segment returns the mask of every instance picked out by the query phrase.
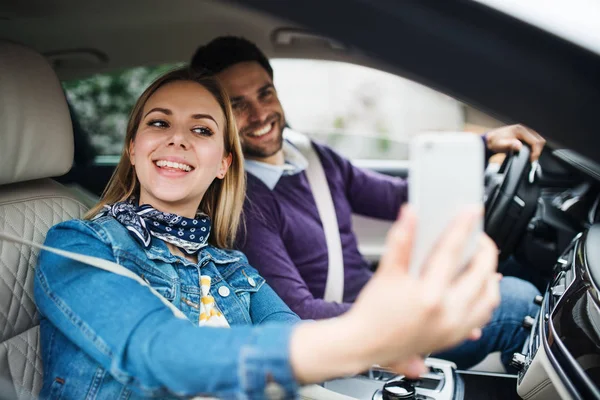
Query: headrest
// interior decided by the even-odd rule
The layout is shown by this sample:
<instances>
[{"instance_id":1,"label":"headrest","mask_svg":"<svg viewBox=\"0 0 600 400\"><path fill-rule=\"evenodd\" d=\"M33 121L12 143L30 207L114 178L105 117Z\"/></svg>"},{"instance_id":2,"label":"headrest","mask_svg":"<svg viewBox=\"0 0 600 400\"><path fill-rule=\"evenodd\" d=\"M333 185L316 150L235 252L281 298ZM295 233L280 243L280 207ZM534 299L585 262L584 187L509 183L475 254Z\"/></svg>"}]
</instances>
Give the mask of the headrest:
<instances>
[{"instance_id":1,"label":"headrest","mask_svg":"<svg viewBox=\"0 0 600 400\"><path fill-rule=\"evenodd\" d=\"M0 40L0 185L62 175L69 171L73 162L73 132L68 108L63 90L52 68L43 56L23 46Z\"/></svg>"}]
</instances>

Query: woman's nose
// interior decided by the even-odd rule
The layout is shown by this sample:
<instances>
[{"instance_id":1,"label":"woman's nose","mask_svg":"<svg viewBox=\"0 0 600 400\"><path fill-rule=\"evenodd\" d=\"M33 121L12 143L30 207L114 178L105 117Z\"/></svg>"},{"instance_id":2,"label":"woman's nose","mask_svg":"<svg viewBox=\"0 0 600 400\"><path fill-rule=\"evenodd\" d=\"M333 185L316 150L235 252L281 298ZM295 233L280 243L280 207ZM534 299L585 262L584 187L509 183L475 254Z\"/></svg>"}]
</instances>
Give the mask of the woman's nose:
<instances>
[{"instance_id":1,"label":"woman's nose","mask_svg":"<svg viewBox=\"0 0 600 400\"><path fill-rule=\"evenodd\" d=\"M189 144L187 136L187 132L186 132L182 129L175 129L170 139L169 146L181 147L181 148L185 149L189 148Z\"/></svg>"}]
</instances>

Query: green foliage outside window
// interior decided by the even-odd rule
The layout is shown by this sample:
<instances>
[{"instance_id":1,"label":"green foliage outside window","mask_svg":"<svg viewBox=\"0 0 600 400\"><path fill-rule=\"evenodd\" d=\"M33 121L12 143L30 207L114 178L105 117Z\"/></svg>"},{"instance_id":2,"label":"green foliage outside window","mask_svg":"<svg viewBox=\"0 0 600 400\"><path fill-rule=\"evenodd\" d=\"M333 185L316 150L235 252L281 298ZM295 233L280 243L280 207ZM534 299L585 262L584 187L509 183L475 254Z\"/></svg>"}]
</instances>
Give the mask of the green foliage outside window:
<instances>
[{"instance_id":1,"label":"green foliage outside window","mask_svg":"<svg viewBox=\"0 0 600 400\"><path fill-rule=\"evenodd\" d=\"M128 118L135 101L154 79L166 72L184 64L170 64L150 67L139 67L113 73L97 75L76 81L63 82L63 86L77 121L90 141L97 155L117 155L121 153Z\"/></svg>"}]
</instances>

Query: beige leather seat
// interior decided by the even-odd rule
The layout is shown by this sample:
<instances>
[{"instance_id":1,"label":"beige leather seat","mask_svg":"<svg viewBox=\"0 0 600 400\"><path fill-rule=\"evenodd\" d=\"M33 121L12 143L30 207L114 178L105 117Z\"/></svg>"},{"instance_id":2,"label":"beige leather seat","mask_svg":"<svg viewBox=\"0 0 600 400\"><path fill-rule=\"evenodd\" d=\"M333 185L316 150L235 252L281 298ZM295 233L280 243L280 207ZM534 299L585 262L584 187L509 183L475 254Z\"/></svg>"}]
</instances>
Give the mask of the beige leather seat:
<instances>
[{"instance_id":1,"label":"beige leather seat","mask_svg":"<svg viewBox=\"0 0 600 400\"><path fill-rule=\"evenodd\" d=\"M73 136L69 113L61 86L53 70L42 56L20 45L0 41L0 231L41 243L50 227L59 222L82 216L86 208L70 191L49 178L64 174L71 168L73 157ZM0 241L0 398L28 399L37 396L42 384L42 366L39 349L39 329L38 312L33 300L34 269L37 261L38 251L25 246Z\"/></svg>"}]
</instances>

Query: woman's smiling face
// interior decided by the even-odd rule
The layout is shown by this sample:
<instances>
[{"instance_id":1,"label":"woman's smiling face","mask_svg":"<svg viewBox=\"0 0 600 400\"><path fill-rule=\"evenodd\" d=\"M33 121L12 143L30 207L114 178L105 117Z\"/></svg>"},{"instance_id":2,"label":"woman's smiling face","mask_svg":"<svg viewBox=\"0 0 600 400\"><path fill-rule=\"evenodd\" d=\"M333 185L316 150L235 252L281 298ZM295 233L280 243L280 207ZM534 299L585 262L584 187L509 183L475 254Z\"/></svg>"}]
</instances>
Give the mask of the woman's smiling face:
<instances>
[{"instance_id":1,"label":"woman's smiling face","mask_svg":"<svg viewBox=\"0 0 600 400\"><path fill-rule=\"evenodd\" d=\"M130 144L130 159L134 167L140 186L139 203L151 205L161 211L170 212L189 217L194 217L203 195L215 178L223 178L231 162L231 155L225 154L224 139L225 117L220 105L210 92L198 83L190 81L175 81L162 86L150 97L144 106L140 123L134 139Z\"/></svg>"}]
</instances>

